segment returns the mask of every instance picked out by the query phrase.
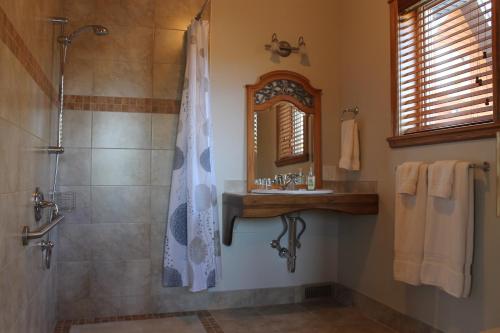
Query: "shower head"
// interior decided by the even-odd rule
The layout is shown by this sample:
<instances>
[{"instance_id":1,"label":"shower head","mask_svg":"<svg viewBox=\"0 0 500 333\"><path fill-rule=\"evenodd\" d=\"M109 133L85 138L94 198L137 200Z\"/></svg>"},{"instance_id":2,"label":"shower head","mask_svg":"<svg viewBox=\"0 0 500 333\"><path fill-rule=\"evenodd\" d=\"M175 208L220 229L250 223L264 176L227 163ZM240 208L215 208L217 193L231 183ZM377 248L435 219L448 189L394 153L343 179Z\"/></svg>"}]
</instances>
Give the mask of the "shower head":
<instances>
[{"instance_id":1,"label":"shower head","mask_svg":"<svg viewBox=\"0 0 500 333\"><path fill-rule=\"evenodd\" d=\"M70 41L75 37L79 35L84 32L91 31L95 34L99 36L103 36L108 34L109 32L107 28L101 25L87 25L79 28L70 34L68 37Z\"/></svg>"},{"instance_id":2,"label":"shower head","mask_svg":"<svg viewBox=\"0 0 500 333\"><path fill-rule=\"evenodd\" d=\"M91 31L96 35L99 36L104 36L109 34L109 30L105 27L101 25L86 25L77 29L70 34L66 36L61 36L57 39L62 43L68 45L73 41L73 39L79 35L84 32Z\"/></svg>"},{"instance_id":3,"label":"shower head","mask_svg":"<svg viewBox=\"0 0 500 333\"><path fill-rule=\"evenodd\" d=\"M105 27L101 25L93 25L92 27L95 34L99 36L104 36L109 34L109 30Z\"/></svg>"}]
</instances>

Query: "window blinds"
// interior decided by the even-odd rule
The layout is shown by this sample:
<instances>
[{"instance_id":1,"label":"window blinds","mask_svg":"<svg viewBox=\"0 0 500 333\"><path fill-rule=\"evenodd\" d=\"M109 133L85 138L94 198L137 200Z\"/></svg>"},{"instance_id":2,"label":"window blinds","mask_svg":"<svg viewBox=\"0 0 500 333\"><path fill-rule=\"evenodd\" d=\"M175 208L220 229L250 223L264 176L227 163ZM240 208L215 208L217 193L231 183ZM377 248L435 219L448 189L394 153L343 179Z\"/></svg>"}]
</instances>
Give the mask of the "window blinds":
<instances>
[{"instance_id":1,"label":"window blinds","mask_svg":"<svg viewBox=\"0 0 500 333\"><path fill-rule=\"evenodd\" d=\"M399 14L398 29L398 79L399 83L398 98L398 119L400 135L445 128L489 122L493 121L493 61L492 0L436 0L420 5L408 12L403 11Z\"/></svg>"},{"instance_id":2,"label":"window blinds","mask_svg":"<svg viewBox=\"0 0 500 333\"><path fill-rule=\"evenodd\" d=\"M294 107L289 104L281 104L277 106L278 132L278 159L280 160L303 155L305 152L305 114L295 107Z\"/></svg>"}]
</instances>

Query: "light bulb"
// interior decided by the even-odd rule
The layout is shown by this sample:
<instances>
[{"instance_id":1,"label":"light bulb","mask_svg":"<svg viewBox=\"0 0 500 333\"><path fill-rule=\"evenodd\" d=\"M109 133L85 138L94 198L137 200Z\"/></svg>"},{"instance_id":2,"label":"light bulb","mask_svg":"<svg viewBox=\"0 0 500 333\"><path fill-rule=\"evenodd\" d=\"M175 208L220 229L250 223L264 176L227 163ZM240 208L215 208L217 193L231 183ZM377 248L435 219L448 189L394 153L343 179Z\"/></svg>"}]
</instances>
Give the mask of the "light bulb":
<instances>
[{"instance_id":1,"label":"light bulb","mask_svg":"<svg viewBox=\"0 0 500 333\"><path fill-rule=\"evenodd\" d=\"M279 41L276 34L274 33L272 36L271 47L271 51L274 53L278 53L279 51Z\"/></svg>"}]
</instances>

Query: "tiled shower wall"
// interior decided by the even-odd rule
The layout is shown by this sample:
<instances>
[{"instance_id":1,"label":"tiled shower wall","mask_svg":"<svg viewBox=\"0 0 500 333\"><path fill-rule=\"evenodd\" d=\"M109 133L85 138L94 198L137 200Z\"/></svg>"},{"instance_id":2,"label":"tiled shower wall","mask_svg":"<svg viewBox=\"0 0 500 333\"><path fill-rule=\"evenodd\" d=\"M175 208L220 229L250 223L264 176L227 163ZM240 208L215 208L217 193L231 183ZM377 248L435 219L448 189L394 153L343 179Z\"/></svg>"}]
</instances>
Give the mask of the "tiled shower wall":
<instances>
[{"instance_id":1,"label":"tiled shower wall","mask_svg":"<svg viewBox=\"0 0 500 333\"><path fill-rule=\"evenodd\" d=\"M85 24L103 24L111 31L108 36L100 37L89 34L85 37L81 36L73 43L70 51L67 72L68 79L65 94L70 95L128 97L165 99L179 99L185 63L184 46L185 31L192 20L203 4L204 0L126 0L122 1L110 0L64 0L64 14L71 20L68 29L73 30Z\"/></svg>"},{"instance_id":2,"label":"tiled shower wall","mask_svg":"<svg viewBox=\"0 0 500 333\"><path fill-rule=\"evenodd\" d=\"M203 4L204 0L136 0L114 1L64 0L64 13L70 20L70 30L85 24L103 24L110 30L109 36L99 37L88 34L81 36L73 43L68 56L65 94L69 95L64 128L64 144L66 148L61 167L61 190L77 192L77 209L69 214L66 222L60 229L60 255L58 267L61 276L58 291L58 313L60 319L71 319L182 310L196 303L197 296L191 296L183 289L165 289L161 287L161 271L171 169L176 131L178 106L172 108L180 98L185 61L184 37L186 28ZM97 103L71 103L79 99L89 100L88 96ZM105 104L98 96L111 97ZM169 106L160 110L155 107L160 104Z\"/></svg>"},{"instance_id":3,"label":"tiled shower wall","mask_svg":"<svg viewBox=\"0 0 500 333\"><path fill-rule=\"evenodd\" d=\"M53 331L56 318L56 264L49 270L43 270L41 252L35 241L26 247L21 245L21 230L25 224L35 229L48 221L42 219L39 223L35 223L31 201L31 194L37 185L47 194L50 184L49 170L50 160L48 153L36 150L49 145L51 134L51 117L55 111L54 102L56 82L55 75L58 69L53 26L48 21L48 17L61 15L62 4L57 0L34 0L16 1L0 0L0 206L0 331L7 333L47 333Z\"/></svg>"},{"instance_id":4,"label":"tiled shower wall","mask_svg":"<svg viewBox=\"0 0 500 333\"><path fill-rule=\"evenodd\" d=\"M67 111L65 125L66 151L62 159L61 176L62 191L74 191L77 195L77 208L71 213L67 213L66 223L60 227L60 246L59 269L60 275L58 311L60 318L73 319L156 312L161 310L155 297L161 293L161 273L163 249L162 245L167 211L171 169L178 115L167 114L74 111Z\"/></svg>"}]
</instances>

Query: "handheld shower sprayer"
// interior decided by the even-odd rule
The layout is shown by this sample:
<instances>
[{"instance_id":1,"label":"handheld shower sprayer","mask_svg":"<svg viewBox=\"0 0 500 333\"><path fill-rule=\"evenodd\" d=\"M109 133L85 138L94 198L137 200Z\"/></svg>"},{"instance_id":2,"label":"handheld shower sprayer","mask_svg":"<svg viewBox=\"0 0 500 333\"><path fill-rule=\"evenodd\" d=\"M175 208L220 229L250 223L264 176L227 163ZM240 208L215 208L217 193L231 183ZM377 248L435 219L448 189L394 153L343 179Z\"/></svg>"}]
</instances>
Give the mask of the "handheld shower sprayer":
<instances>
[{"instance_id":1,"label":"handheld shower sprayer","mask_svg":"<svg viewBox=\"0 0 500 333\"><path fill-rule=\"evenodd\" d=\"M68 45L72 43L73 39L81 34L81 33L89 31L93 32L95 35L100 36L104 36L109 34L109 30L105 27L101 25L86 25L77 29L68 35L62 35L58 37L58 42L62 44Z\"/></svg>"}]
</instances>

